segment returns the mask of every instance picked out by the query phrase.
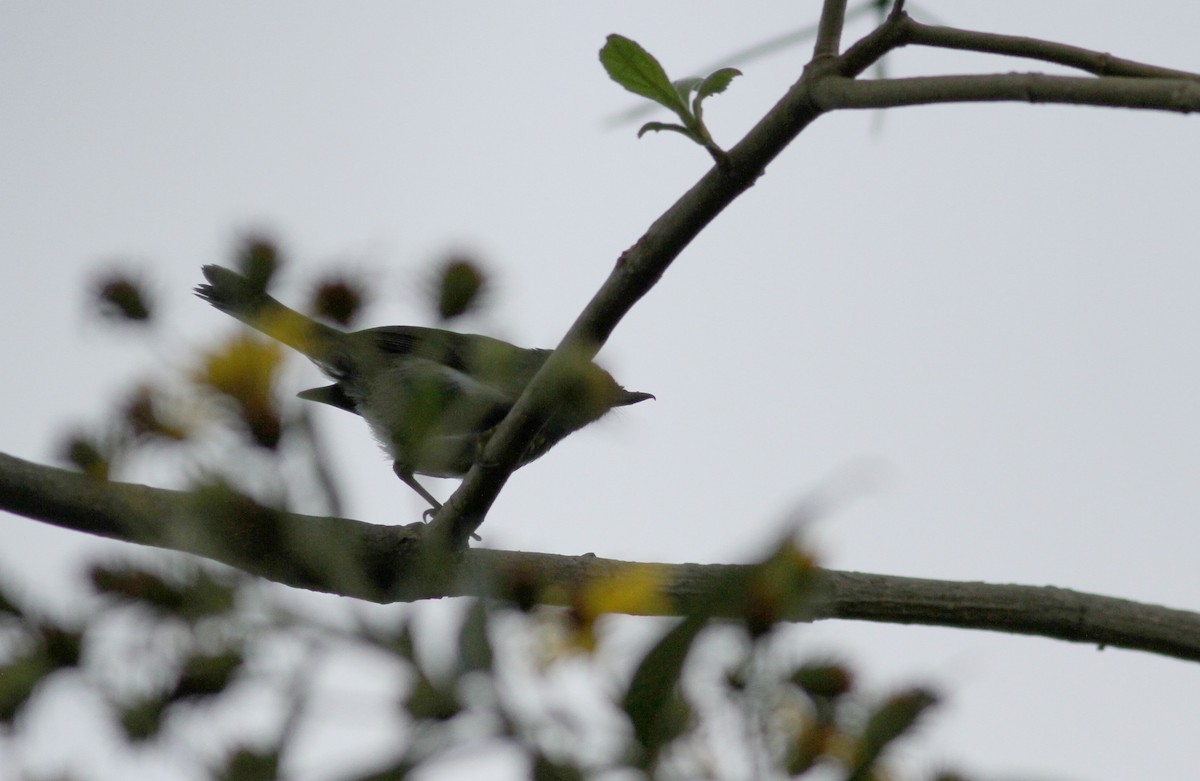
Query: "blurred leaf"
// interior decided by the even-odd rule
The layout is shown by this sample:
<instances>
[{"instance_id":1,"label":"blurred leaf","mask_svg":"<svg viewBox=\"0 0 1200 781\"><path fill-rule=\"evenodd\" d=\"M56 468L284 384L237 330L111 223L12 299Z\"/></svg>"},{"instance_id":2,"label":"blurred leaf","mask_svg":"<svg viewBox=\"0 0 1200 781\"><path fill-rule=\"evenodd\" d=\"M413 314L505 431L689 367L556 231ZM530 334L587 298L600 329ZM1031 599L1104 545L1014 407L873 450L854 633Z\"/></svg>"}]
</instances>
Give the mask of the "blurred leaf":
<instances>
[{"instance_id":1,"label":"blurred leaf","mask_svg":"<svg viewBox=\"0 0 1200 781\"><path fill-rule=\"evenodd\" d=\"M870 715L861 733L848 780L863 781L871 777L871 772L885 748L894 740L909 730L926 710L937 703L938 697L927 689L915 688L890 697Z\"/></svg>"},{"instance_id":2,"label":"blurred leaf","mask_svg":"<svg viewBox=\"0 0 1200 781\"><path fill-rule=\"evenodd\" d=\"M54 672L55 668L43 651L41 649L19 657L0 666L0 724L9 724L28 700L42 680Z\"/></svg>"},{"instance_id":3,"label":"blurred leaf","mask_svg":"<svg viewBox=\"0 0 1200 781\"><path fill-rule=\"evenodd\" d=\"M554 761L549 759L539 751L533 755L531 774L532 781L583 781L584 773L578 766Z\"/></svg>"},{"instance_id":4,"label":"blurred leaf","mask_svg":"<svg viewBox=\"0 0 1200 781\"><path fill-rule=\"evenodd\" d=\"M461 711L461 705L455 692L453 682L435 683L419 669L414 669L414 681L413 686L404 704L409 715L416 720L424 720L445 721L451 719Z\"/></svg>"},{"instance_id":5,"label":"blurred leaf","mask_svg":"<svg viewBox=\"0 0 1200 781\"><path fill-rule=\"evenodd\" d=\"M411 760L406 757L383 769L363 776L356 776L350 781L403 781L409 777L412 771L416 768L418 763Z\"/></svg>"},{"instance_id":6,"label":"blurred leaf","mask_svg":"<svg viewBox=\"0 0 1200 781\"><path fill-rule=\"evenodd\" d=\"M476 599L468 612L460 629L458 646L458 671L460 675L475 671L491 671L494 662L492 646L488 634L488 609L484 599Z\"/></svg>"},{"instance_id":7,"label":"blurred leaf","mask_svg":"<svg viewBox=\"0 0 1200 781\"><path fill-rule=\"evenodd\" d=\"M106 452L106 448L85 434L77 434L69 438L61 450L61 457L67 462L91 478L97 480L107 480L110 474L111 466L111 454Z\"/></svg>"},{"instance_id":8,"label":"blurred leaf","mask_svg":"<svg viewBox=\"0 0 1200 781\"><path fill-rule=\"evenodd\" d=\"M661 750L681 733L687 723L688 711L677 689L684 663L694 641L707 623L706 617L693 615L685 618L663 636L641 661L633 676L620 706L629 717L635 736L645 753L645 766L651 766Z\"/></svg>"},{"instance_id":9,"label":"blurred leaf","mask_svg":"<svg viewBox=\"0 0 1200 781\"><path fill-rule=\"evenodd\" d=\"M282 264L281 254L275 241L262 234L249 234L242 239L236 252L235 261L238 269L247 280L250 292L257 293L265 292Z\"/></svg>"},{"instance_id":10,"label":"blurred leaf","mask_svg":"<svg viewBox=\"0 0 1200 781\"><path fill-rule=\"evenodd\" d=\"M639 615L666 615L672 612L674 605L666 590L671 581L670 568L661 565L647 564L632 564L619 567L612 575L589 580L582 586L576 608L590 619L605 613L619 613Z\"/></svg>"},{"instance_id":11,"label":"blurred leaf","mask_svg":"<svg viewBox=\"0 0 1200 781\"><path fill-rule=\"evenodd\" d=\"M415 646L409 621L403 621L394 630L390 627L381 630L373 627L365 629L363 633L366 639L384 651L397 656L407 663L416 664Z\"/></svg>"},{"instance_id":12,"label":"blurred leaf","mask_svg":"<svg viewBox=\"0 0 1200 781\"><path fill-rule=\"evenodd\" d=\"M173 701L207 697L223 693L243 666L244 658L240 652L232 650L216 654L197 654L190 657L185 663L175 686L168 698Z\"/></svg>"},{"instance_id":13,"label":"blurred leaf","mask_svg":"<svg viewBox=\"0 0 1200 781\"><path fill-rule=\"evenodd\" d=\"M156 438L171 441L182 441L187 439L188 431L177 422L169 421L163 417L161 400L155 396L155 392L150 387L140 386L125 403L123 418L132 433L138 438Z\"/></svg>"},{"instance_id":14,"label":"blurred leaf","mask_svg":"<svg viewBox=\"0 0 1200 781\"><path fill-rule=\"evenodd\" d=\"M240 416L257 444L267 448L275 448L283 431L273 394L275 377L283 356L279 343L240 334L204 357L202 367L194 374L196 381L211 388L236 403Z\"/></svg>"},{"instance_id":15,"label":"blurred leaf","mask_svg":"<svg viewBox=\"0 0 1200 781\"><path fill-rule=\"evenodd\" d=\"M438 316L443 320L448 320L461 315L477 307L482 298L482 294L486 287L486 276L477 264L470 259L461 257L448 260L440 269L437 282L437 302Z\"/></svg>"},{"instance_id":16,"label":"blurred leaf","mask_svg":"<svg viewBox=\"0 0 1200 781\"><path fill-rule=\"evenodd\" d=\"M755 637L763 635L782 620L795 620L803 616L805 606L818 595L821 581L820 572L810 554L804 550L789 536L765 559L745 570L734 570L712 597L725 603L725 609L741 616L750 634Z\"/></svg>"},{"instance_id":17,"label":"blurred leaf","mask_svg":"<svg viewBox=\"0 0 1200 781\"><path fill-rule=\"evenodd\" d=\"M228 756L223 767L216 770L213 777L222 781L274 781L279 778L280 755L277 750L261 751L252 750L242 747Z\"/></svg>"},{"instance_id":18,"label":"blurred leaf","mask_svg":"<svg viewBox=\"0 0 1200 781\"><path fill-rule=\"evenodd\" d=\"M317 316L325 318L344 327L350 325L364 306L365 294L363 287L356 281L344 277L328 279L320 283L313 294L312 310Z\"/></svg>"},{"instance_id":19,"label":"blurred leaf","mask_svg":"<svg viewBox=\"0 0 1200 781\"><path fill-rule=\"evenodd\" d=\"M112 273L96 283L94 293L100 314L110 319L141 323L146 323L151 319L152 309L147 295L141 283L128 275L120 273Z\"/></svg>"},{"instance_id":20,"label":"blurred leaf","mask_svg":"<svg viewBox=\"0 0 1200 781\"><path fill-rule=\"evenodd\" d=\"M233 608L236 589L197 568L183 583L172 583L155 574L132 567L106 567L97 565L90 570L89 575L93 587L97 592L142 604L164 614L176 616L191 621L204 617L227 613Z\"/></svg>"},{"instance_id":21,"label":"blurred leaf","mask_svg":"<svg viewBox=\"0 0 1200 781\"><path fill-rule=\"evenodd\" d=\"M830 725L813 723L805 726L795 737L788 746L784 759L784 764L788 774L798 776L813 768L829 751L829 745L836 732Z\"/></svg>"},{"instance_id":22,"label":"blurred leaf","mask_svg":"<svg viewBox=\"0 0 1200 781\"><path fill-rule=\"evenodd\" d=\"M946 770L938 771L934 777L934 781L967 781L967 776L961 774L956 771Z\"/></svg>"},{"instance_id":23,"label":"blurred leaf","mask_svg":"<svg viewBox=\"0 0 1200 781\"><path fill-rule=\"evenodd\" d=\"M83 636L81 632L66 630L60 627L49 625L43 625L38 628L39 639L44 652L47 663L55 669L78 666L80 659Z\"/></svg>"},{"instance_id":24,"label":"blurred leaf","mask_svg":"<svg viewBox=\"0 0 1200 781\"><path fill-rule=\"evenodd\" d=\"M611 78L627 90L656 102L682 117L688 116L688 107L682 100L659 62L636 42L617 34L610 34L600 52L600 61Z\"/></svg>"},{"instance_id":25,"label":"blurred leaf","mask_svg":"<svg viewBox=\"0 0 1200 781\"><path fill-rule=\"evenodd\" d=\"M534 568L524 565L518 565L503 572L497 591L497 597L512 603L522 612L528 613L537 606L544 587L543 580L544 576Z\"/></svg>"},{"instance_id":26,"label":"blurred leaf","mask_svg":"<svg viewBox=\"0 0 1200 781\"><path fill-rule=\"evenodd\" d=\"M0 588L0 614L15 617L20 617L24 615L24 609L11 597L8 588Z\"/></svg>"},{"instance_id":27,"label":"blurred leaf","mask_svg":"<svg viewBox=\"0 0 1200 781\"><path fill-rule=\"evenodd\" d=\"M848 693L852 688L853 680L849 671L843 665L829 664L814 664L801 665L791 676L791 681L811 696L834 699Z\"/></svg>"},{"instance_id":28,"label":"blurred leaf","mask_svg":"<svg viewBox=\"0 0 1200 781\"><path fill-rule=\"evenodd\" d=\"M157 735L161 728L169 701L163 697L156 697L138 701L122 708L119 714L119 721L127 739L133 742L139 742L147 740Z\"/></svg>"}]
</instances>

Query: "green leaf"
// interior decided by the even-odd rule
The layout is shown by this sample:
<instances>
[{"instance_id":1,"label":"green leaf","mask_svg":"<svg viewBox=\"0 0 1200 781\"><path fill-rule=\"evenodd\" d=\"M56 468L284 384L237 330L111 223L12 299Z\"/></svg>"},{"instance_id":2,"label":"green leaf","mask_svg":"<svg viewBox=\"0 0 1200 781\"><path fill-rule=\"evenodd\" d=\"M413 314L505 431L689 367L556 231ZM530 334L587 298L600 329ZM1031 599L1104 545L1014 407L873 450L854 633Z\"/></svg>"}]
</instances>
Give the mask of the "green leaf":
<instances>
[{"instance_id":1,"label":"green leaf","mask_svg":"<svg viewBox=\"0 0 1200 781\"><path fill-rule=\"evenodd\" d=\"M92 585L96 591L119 599L138 603L166 615L174 615L191 622L214 615L223 615L233 609L237 590L233 585L200 570L191 573L186 579L172 582L148 571L125 565L115 566L94 566L89 574Z\"/></svg>"},{"instance_id":2,"label":"green leaf","mask_svg":"<svg viewBox=\"0 0 1200 781\"><path fill-rule=\"evenodd\" d=\"M811 696L830 699L835 699L846 694L852 689L853 681L851 674L843 665L824 663L810 663L800 667L793 672L790 680Z\"/></svg>"},{"instance_id":3,"label":"green leaf","mask_svg":"<svg viewBox=\"0 0 1200 781\"><path fill-rule=\"evenodd\" d=\"M419 670L414 670L415 675L412 688L404 702L405 709L412 718L421 721L446 721L454 717L463 709L455 692L453 682L436 682Z\"/></svg>"},{"instance_id":4,"label":"green leaf","mask_svg":"<svg viewBox=\"0 0 1200 781\"><path fill-rule=\"evenodd\" d=\"M648 122L641 127L637 134L639 138L648 132L671 131L680 133L695 140L695 136L692 131L685 127L674 123L652 122Z\"/></svg>"},{"instance_id":5,"label":"green leaf","mask_svg":"<svg viewBox=\"0 0 1200 781\"><path fill-rule=\"evenodd\" d=\"M727 67L713 72L703 79L697 88L697 99L701 100L710 96L722 93L736 76L742 75L741 71L735 68Z\"/></svg>"},{"instance_id":6,"label":"green leaf","mask_svg":"<svg viewBox=\"0 0 1200 781\"><path fill-rule=\"evenodd\" d=\"M276 750L261 751L243 747L236 750L226 757L223 767L217 768L212 777L218 781L273 781L279 777L280 753Z\"/></svg>"},{"instance_id":7,"label":"green leaf","mask_svg":"<svg viewBox=\"0 0 1200 781\"><path fill-rule=\"evenodd\" d=\"M0 667L0 725L7 726L26 703L39 683L54 671L54 666L43 653L34 652L8 662Z\"/></svg>"},{"instance_id":8,"label":"green leaf","mask_svg":"<svg viewBox=\"0 0 1200 781\"><path fill-rule=\"evenodd\" d=\"M580 768L572 764L552 760L539 751L533 755L531 775L532 781L583 781L585 775Z\"/></svg>"},{"instance_id":9,"label":"green leaf","mask_svg":"<svg viewBox=\"0 0 1200 781\"><path fill-rule=\"evenodd\" d=\"M938 697L928 689L914 688L890 697L870 715L861 733L855 759L847 779L861 781L871 777L871 772L887 745L912 728L923 713L938 702Z\"/></svg>"},{"instance_id":10,"label":"green leaf","mask_svg":"<svg viewBox=\"0 0 1200 781\"><path fill-rule=\"evenodd\" d=\"M685 661L693 642L707 622L706 616L690 615L672 628L643 658L632 678L622 701L622 708L629 717L636 738L646 752L646 766L651 765L661 749L681 733L686 725L687 709L678 691L678 684Z\"/></svg>"},{"instance_id":11,"label":"green leaf","mask_svg":"<svg viewBox=\"0 0 1200 781\"><path fill-rule=\"evenodd\" d=\"M474 671L491 671L493 663L493 651L488 635L488 613L486 603L481 599L477 599L466 616L459 633L458 665L459 675Z\"/></svg>"},{"instance_id":12,"label":"green leaf","mask_svg":"<svg viewBox=\"0 0 1200 781\"><path fill-rule=\"evenodd\" d=\"M681 100L686 104L689 100L692 93L698 90L703 81L702 79L695 77L689 77L673 82L673 86Z\"/></svg>"},{"instance_id":13,"label":"green leaf","mask_svg":"<svg viewBox=\"0 0 1200 781\"><path fill-rule=\"evenodd\" d=\"M168 698L174 701L178 700L209 697L220 694L228 687L236 675L241 670L244 660L239 652L232 650L214 654L196 654L187 659L174 689Z\"/></svg>"},{"instance_id":14,"label":"green leaf","mask_svg":"<svg viewBox=\"0 0 1200 781\"><path fill-rule=\"evenodd\" d=\"M600 61L612 79L629 91L654 101L683 117L690 114L686 102L682 101L659 62L635 41L616 34L610 34L600 52Z\"/></svg>"},{"instance_id":15,"label":"green leaf","mask_svg":"<svg viewBox=\"0 0 1200 781\"><path fill-rule=\"evenodd\" d=\"M739 70L732 68L722 68L706 76L696 90L696 95L692 103L692 109L698 125L703 129L703 103L706 98L724 92L734 77L742 74Z\"/></svg>"},{"instance_id":16,"label":"green leaf","mask_svg":"<svg viewBox=\"0 0 1200 781\"><path fill-rule=\"evenodd\" d=\"M119 710L119 721L128 740L133 743L145 741L157 735L162 725L169 703L165 697L152 697L124 705Z\"/></svg>"},{"instance_id":17,"label":"green leaf","mask_svg":"<svg viewBox=\"0 0 1200 781\"><path fill-rule=\"evenodd\" d=\"M447 261L439 271L437 311L440 319L447 320L457 317L478 306L486 284L486 276L476 263L465 257L457 257Z\"/></svg>"}]
</instances>

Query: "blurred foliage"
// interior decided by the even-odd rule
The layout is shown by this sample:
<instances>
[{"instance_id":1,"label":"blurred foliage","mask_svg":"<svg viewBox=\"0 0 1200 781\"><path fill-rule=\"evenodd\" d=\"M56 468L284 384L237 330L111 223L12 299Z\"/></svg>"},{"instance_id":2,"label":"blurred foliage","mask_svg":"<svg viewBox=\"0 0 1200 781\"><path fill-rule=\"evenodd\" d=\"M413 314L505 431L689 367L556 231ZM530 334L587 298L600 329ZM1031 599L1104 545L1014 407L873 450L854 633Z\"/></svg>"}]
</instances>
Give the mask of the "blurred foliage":
<instances>
[{"instance_id":1,"label":"blurred foliage","mask_svg":"<svg viewBox=\"0 0 1200 781\"><path fill-rule=\"evenodd\" d=\"M671 570L661 565L630 565L584 581L556 582L540 571L509 571L488 599L466 600L456 627L431 630L403 610L385 620L338 622L296 612L286 592L228 569L109 564L92 566L79 616L50 619L0 587L0 751L24 738L58 679L70 679L98 694L120 753L164 753L190 777L244 781L317 776L303 761L308 736L360 713L398 719L393 735L372 757L355 752L340 759L337 778L381 781L437 772L441 761L467 753L523 758L524 774L539 781L638 778L885 779L888 750L910 733L937 697L918 686L881 699L859 692L850 669L830 659L796 659L778 626L821 595L822 580L812 554L788 533L753 566L738 569L684 609L671 602ZM278 513L286 506L287 490L265 500L243 492L256 456L262 472L282 483L290 441L321 465L321 450L299 420L283 414L277 387L282 351L273 343L239 334L200 354L176 383L138 383L100 433L75 434L62 449L67 461L99 480L134 453L164 445L185 450L214 428L242 450L223 452L221 470L202 469L194 479L194 505L214 519L220 535L254 555L281 555ZM453 257L442 266L433 294L439 317L449 319L476 307L485 279L475 261ZM659 615L680 612L646 648L614 666L604 623L611 613ZM316 288L311 308L331 321L347 323L361 308L364 287L348 277L329 277ZM378 690L342 693L335 707L322 692L322 668L368 657L377 670ZM239 268L265 290L283 263L278 246L262 236L249 236L234 251ZM246 710L253 691L260 728L217 737L211 726ZM587 687L567 682L581 669L587 670ZM197 751L196 731L206 733L207 751ZM327 567L353 566L330 556ZM138 298L112 287L122 302ZM546 601L569 608L539 608Z\"/></svg>"},{"instance_id":2,"label":"blurred foliage","mask_svg":"<svg viewBox=\"0 0 1200 781\"><path fill-rule=\"evenodd\" d=\"M6 740L19 741L50 681L67 675L97 690L128 752L165 751L192 777L219 779L269 779L309 775L304 768L289 764L305 742L304 734L345 717L347 692L340 708L315 707L318 669L335 659L371 656L403 682L391 705L402 717L393 740L374 757L347 756L341 779L399 779L463 752L516 751L533 779L662 778L795 778L818 772L821 779L893 779L883 760L892 745L909 734L937 697L918 687L880 699L859 693L846 666L825 660L798 660L787 650L794 641L776 628L716 624L698 612L675 621L613 681L604 638L590 649L557 645L542 665L529 665L529 652L544 653L548 625L569 636L576 622L570 609L523 610L498 600L468 600L456 629L432 632L400 614L391 622L338 626L297 614L247 576L192 566L166 573L132 565L109 565L91 570L96 603L79 625L42 618L7 592L0 595L13 608L0 614L0 719L8 728ZM248 687L266 688L281 705L268 732L244 743L233 737L208 757L185 750L187 714L202 716L191 729L202 729L226 707L239 708ZM562 696L563 673L581 666L589 669L595 691L574 701ZM115 625L135 615L136 634L127 645L141 650L137 661L105 644ZM265 664L288 646L309 649L284 667ZM149 686L126 667L157 669ZM363 713L380 704L364 693Z\"/></svg>"},{"instance_id":3,"label":"blurred foliage","mask_svg":"<svg viewBox=\"0 0 1200 781\"><path fill-rule=\"evenodd\" d=\"M283 348L276 342L258 336L240 335L227 341L205 356L196 375L197 382L210 388L230 401L255 442L263 447L272 448L278 445L282 432L282 423L275 386L275 380L283 358Z\"/></svg>"},{"instance_id":4,"label":"blurred foliage","mask_svg":"<svg viewBox=\"0 0 1200 781\"><path fill-rule=\"evenodd\" d=\"M242 237L235 251L234 261L237 269L251 284L254 289L264 293L283 264L281 251L276 241L270 236L260 233L252 233Z\"/></svg>"},{"instance_id":5,"label":"blurred foliage","mask_svg":"<svg viewBox=\"0 0 1200 781\"><path fill-rule=\"evenodd\" d=\"M109 320L145 324L151 321L153 309L151 303L151 297L146 289L146 284L134 274L122 271L111 271L98 278L94 284L91 296L98 312Z\"/></svg>"},{"instance_id":6,"label":"blurred foliage","mask_svg":"<svg viewBox=\"0 0 1200 781\"><path fill-rule=\"evenodd\" d=\"M465 256L454 256L445 260L438 269L434 282L436 310L438 318L444 321L452 319L479 308L484 300L487 286L487 276L477 261Z\"/></svg>"},{"instance_id":7,"label":"blurred foliage","mask_svg":"<svg viewBox=\"0 0 1200 781\"><path fill-rule=\"evenodd\" d=\"M313 293L310 308L314 315L331 321L344 328L354 323L367 301L366 289L360 280L344 275L328 276L318 283Z\"/></svg>"}]
</instances>

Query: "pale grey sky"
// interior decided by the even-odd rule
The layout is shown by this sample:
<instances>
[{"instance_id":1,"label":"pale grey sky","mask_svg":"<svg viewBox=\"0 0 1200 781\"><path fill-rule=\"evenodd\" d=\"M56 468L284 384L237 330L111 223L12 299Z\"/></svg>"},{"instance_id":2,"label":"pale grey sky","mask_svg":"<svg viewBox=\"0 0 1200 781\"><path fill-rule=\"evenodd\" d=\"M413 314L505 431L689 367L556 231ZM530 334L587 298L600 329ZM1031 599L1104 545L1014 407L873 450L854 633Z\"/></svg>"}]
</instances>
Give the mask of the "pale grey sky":
<instances>
[{"instance_id":1,"label":"pale grey sky","mask_svg":"<svg viewBox=\"0 0 1200 781\"><path fill-rule=\"evenodd\" d=\"M989 104L837 114L820 119L683 256L618 329L600 359L628 387L658 396L575 436L513 478L482 530L492 546L661 561L744 561L768 541L798 499L851 464L881 464L883 486L819 522L812 532L829 566L916 576L1052 585L1199 609L1200 398L1196 183L1198 118L1084 108ZM378 283L371 324L430 322L421 286L426 267L454 249L476 252L496 278L491 310L472 325L526 346L553 346L626 247L710 165L705 153L670 133L635 139L635 125L611 129L605 120L635 103L602 72L595 53L611 31L639 40L679 76L728 52L812 22L818 3L260 3L164 4L136 1L109 3L0 3L0 316L8 332L4 451L45 462L68 423L94 420L130 381L166 360L175 364L233 323L190 296L202 263L224 260L238 230L265 226L290 249L294 284L332 263L367 271ZM1194 664L1038 639L924 628L829 623L796 629L798 645L843 653L879 688L925 679L942 686L949 701L908 750L914 768L947 759L983 778L1192 778L1196 764L1194 726L1200 676ZM1054 39L1168 66L1200 71L1200 5L1182 0L1143 3L929 2L918 7L955 26ZM320 420L333 440L352 518L409 523L422 507L396 480L360 420L330 409ZM104 545L7 515L0 524L0 572L61 600L81 558ZM154 343L97 327L82 311L86 283L113 258L142 264L171 325ZM797 76L809 46L756 62L705 110L719 143L732 144ZM1045 69L1037 63L907 49L888 60L892 75ZM298 389L318 376L305 366L294 372ZM430 480L436 494L448 495L456 483Z\"/></svg>"}]
</instances>

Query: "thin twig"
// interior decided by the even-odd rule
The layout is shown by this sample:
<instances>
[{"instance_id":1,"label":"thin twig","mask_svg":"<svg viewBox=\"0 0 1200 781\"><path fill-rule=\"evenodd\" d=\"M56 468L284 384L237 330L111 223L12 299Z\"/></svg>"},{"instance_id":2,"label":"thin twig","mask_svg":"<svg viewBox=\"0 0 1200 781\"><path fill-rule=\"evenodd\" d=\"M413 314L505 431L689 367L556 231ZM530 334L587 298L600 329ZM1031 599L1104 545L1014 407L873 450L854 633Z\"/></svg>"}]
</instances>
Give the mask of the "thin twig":
<instances>
[{"instance_id":1,"label":"thin twig","mask_svg":"<svg viewBox=\"0 0 1200 781\"><path fill-rule=\"evenodd\" d=\"M889 52L904 45L906 41L906 22L908 18L902 11L903 5L899 2L885 20L868 34L847 49L839 61L838 73L845 77L857 77Z\"/></svg>"},{"instance_id":2,"label":"thin twig","mask_svg":"<svg viewBox=\"0 0 1200 781\"><path fill-rule=\"evenodd\" d=\"M846 17L846 0L825 0L818 24L816 40L814 46L813 60L817 60L827 57L835 57L839 54L841 37Z\"/></svg>"},{"instance_id":3,"label":"thin twig","mask_svg":"<svg viewBox=\"0 0 1200 781\"><path fill-rule=\"evenodd\" d=\"M986 33L948 27L921 24L905 15L902 28L903 42L926 46L1034 59L1079 69L1097 76L1115 76L1175 79L1200 79L1200 74L1156 66L1113 56L1107 53L1034 38Z\"/></svg>"},{"instance_id":4,"label":"thin twig","mask_svg":"<svg viewBox=\"0 0 1200 781\"><path fill-rule=\"evenodd\" d=\"M1090 78L1054 76L1038 73L1015 74L968 75L860 81L836 76L825 78L812 85L812 99L825 111L837 109L870 109L958 102L1021 102L1132 108L1190 113L1200 111L1200 82L1189 79L1148 79L1129 77Z\"/></svg>"}]
</instances>

